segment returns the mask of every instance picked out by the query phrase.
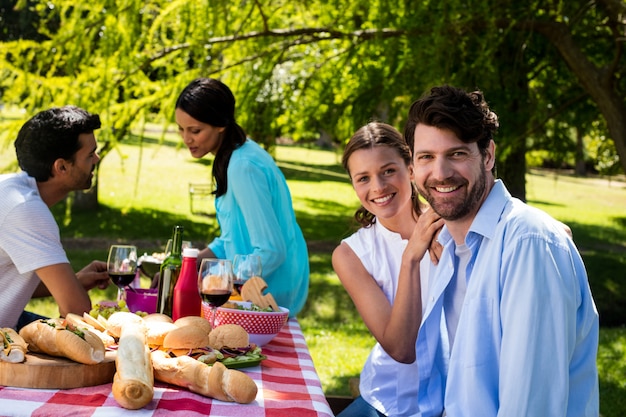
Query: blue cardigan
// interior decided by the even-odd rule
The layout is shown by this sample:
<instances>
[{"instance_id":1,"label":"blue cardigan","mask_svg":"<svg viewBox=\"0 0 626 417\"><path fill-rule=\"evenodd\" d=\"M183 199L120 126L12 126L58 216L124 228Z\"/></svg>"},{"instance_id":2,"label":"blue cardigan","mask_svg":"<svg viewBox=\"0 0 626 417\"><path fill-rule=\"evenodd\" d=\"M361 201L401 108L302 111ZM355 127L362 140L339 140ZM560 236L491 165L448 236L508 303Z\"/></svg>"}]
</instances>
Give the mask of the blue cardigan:
<instances>
[{"instance_id":1,"label":"blue cardigan","mask_svg":"<svg viewBox=\"0 0 626 417\"><path fill-rule=\"evenodd\" d=\"M233 259L236 254L255 254L261 257L263 279L268 283L268 290L280 306L289 308L291 318L301 311L308 295L309 277L309 266L307 246L300 228L296 221L289 189L284 176L270 155L254 141L248 139L242 146L234 151L229 162L227 192L215 200L216 215L222 233L208 245L217 258Z\"/></svg>"}]
</instances>

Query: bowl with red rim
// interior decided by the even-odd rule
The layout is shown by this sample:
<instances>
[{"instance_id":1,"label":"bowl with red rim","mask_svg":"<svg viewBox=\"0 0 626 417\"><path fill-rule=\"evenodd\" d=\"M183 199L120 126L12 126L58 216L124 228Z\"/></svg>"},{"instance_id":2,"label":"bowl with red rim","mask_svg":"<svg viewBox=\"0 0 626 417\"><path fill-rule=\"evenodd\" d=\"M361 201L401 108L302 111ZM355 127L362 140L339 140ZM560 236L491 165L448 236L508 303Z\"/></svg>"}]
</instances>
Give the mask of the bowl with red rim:
<instances>
[{"instance_id":1,"label":"bowl with red rim","mask_svg":"<svg viewBox=\"0 0 626 417\"><path fill-rule=\"evenodd\" d=\"M249 335L251 343L262 346L270 342L279 332L288 319L289 313L289 309L279 306L279 311L268 312L250 310L252 303L240 301L230 301L236 308L224 307L218 307L216 311L215 324L216 327L223 324L237 324L243 327ZM202 302L202 315L210 321L212 313L208 303Z\"/></svg>"}]
</instances>

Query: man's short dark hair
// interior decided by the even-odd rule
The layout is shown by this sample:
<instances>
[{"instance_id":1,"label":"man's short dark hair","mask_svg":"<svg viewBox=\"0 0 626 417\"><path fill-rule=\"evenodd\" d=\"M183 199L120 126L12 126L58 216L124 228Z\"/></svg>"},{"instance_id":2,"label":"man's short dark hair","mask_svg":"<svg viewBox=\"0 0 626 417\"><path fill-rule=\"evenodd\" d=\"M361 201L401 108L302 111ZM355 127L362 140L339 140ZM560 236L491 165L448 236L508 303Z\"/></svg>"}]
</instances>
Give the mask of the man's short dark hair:
<instances>
[{"instance_id":1,"label":"man's short dark hair","mask_svg":"<svg viewBox=\"0 0 626 417\"><path fill-rule=\"evenodd\" d=\"M417 124L422 124L454 132L459 139L466 143L476 142L481 153L484 154L499 127L497 114L490 110L481 91L476 91L468 93L461 89L450 86L440 86L431 88L429 93L413 103L410 108L407 122L405 126L404 137L413 152L414 146L414 135Z\"/></svg>"},{"instance_id":2,"label":"man's short dark hair","mask_svg":"<svg viewBox=\"0 0 626 417\"><path fill-rule=\"evenodd\" d=\"M45 182L51 177L53 162L60 158L72 161L76 153L80 148L79 135L92 132L102 126L98 114L91 114L85 110L75 106L65 106L53 108L39 112L25 123L19 131L15 144L17 159L21 169L40 182Z\"/></svg>"}]
</instances>

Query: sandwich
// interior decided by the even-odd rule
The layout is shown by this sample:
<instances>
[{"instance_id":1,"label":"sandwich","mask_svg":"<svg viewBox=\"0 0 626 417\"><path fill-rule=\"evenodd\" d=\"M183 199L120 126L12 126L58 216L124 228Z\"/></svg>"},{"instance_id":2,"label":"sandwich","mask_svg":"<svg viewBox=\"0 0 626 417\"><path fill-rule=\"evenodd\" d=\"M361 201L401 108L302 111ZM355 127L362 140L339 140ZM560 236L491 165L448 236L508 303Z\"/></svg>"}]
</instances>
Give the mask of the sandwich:
<instances>
[{"instance_id":1,"label":"sandwich","mask_svg":"<svg viewBox=\"0 0 626 417\"><path fill-rule=\"evenodd\" d=\"M229 368L236 368L256 365L266 357L261 354L261 348L249 342L249 336L243 327L235 324L226 324L215 328L209 333L201 326L203 318L198 317L199 320L189 319L182 322L177 321L176 323L191 323L172 330L165 335L162 345L159 350L164 351L170 358L187 356L209 365L220 362Z\"/></svg>"},{"instance_id":2,"label":"sandwich","mask_svg":"<svg viewBox=\"0 0 626 417\"><path fill-rule=\"evenodd\" d=\"M82 316L72 313L68 313L65 318L68 323L78 328L84 328L88 330L102 340L105 347L110 347L116 345L116 340L105 330L103 331L84 320L84 316Z\"/></svg>"},{"instance_id":3,"label":"sandwich","mask_svg":"<svg viewBox=\"0 0 626 417\"><path fill-rule=\"evenodd\" d=\"M209 347L219 352L220 356L219 361L229 368L236 368L250 366L260 363L261 360L265 359L265 356L261 354L261 348L254 344L249 342L249 336L245 329L241 326L236 324L224 324L212 330L209 336ZM201 356L198 360L205 361Z\"/></svg>"},{"instance_id":4,"label":"sandwich","mask_svg":"<svg viewBox=\"0 0 626 417\"><path fill-rule=\"evenodd\" d=\"M75 326L63 319L42 319L30 323L22 328L19 333L26 343L31 351L43 353L53 356L65 357L80 363L87 364L94 364L102 362L105 357L105 347L103 341L97 336L87 329Z\"/></svg>"},{"instance_id":5,"label":"sandwich","mask_svg":"<svg viewBox=\"0 0 626 417\"><path fill-rule=\"evenodd\" d=\"M210 352L208 348L209 342L209 335L200 327L192 325L187 325L181 327L175 326L176 328L167 333L163 339L162 350L166 351L171 357L182 356L190 356L195 358Z\"/></svg>"},{"instance_id":6,"label":"sandwich","mask_svg":"<svg viewBox=\"0 0 626 417\"><path fill-rule=\"evenodd\" d=\"M11 328L2 328L0 331L0 339L2 339L2 350L0 350L0 360L6 362L17 363L24 362L28 347L28 345L20 335Z\"/></svg>"}]
</instances>

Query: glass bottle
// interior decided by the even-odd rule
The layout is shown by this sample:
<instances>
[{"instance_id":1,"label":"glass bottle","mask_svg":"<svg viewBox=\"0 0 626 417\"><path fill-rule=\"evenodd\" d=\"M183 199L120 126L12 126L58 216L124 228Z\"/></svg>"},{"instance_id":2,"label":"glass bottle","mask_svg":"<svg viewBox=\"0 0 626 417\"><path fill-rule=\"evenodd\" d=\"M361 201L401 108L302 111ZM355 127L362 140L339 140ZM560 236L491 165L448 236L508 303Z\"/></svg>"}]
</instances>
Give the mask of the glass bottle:
<instances>
[{"instance_id":1,"label":"glass bottle","mask_svg":"<svg viewBox=\"0 0 626 417\"><path fill-rule=\"evenodd\" d=\"M174 227L172 238L172 247L171 251L166 257L161 264L158 291L157 312L172 317L173 298L174 290L182 265L182 258L181 254L183 227L178 225Z\"/></svg>"},{"instance_id":2,"label":"glass bottle","mask_svg":"<svg viewBox=\"0 0 626 417\"><path fill-rule=\"evenodd\" d=\"M185 248L183 251L183 258L181 270L174 290L173 309L172 319L175 321L179 318L187 316L201 316L201 300L198 287L198 278L197 259L199 250L194 248Z\"/></svg>"}]
</instances>

